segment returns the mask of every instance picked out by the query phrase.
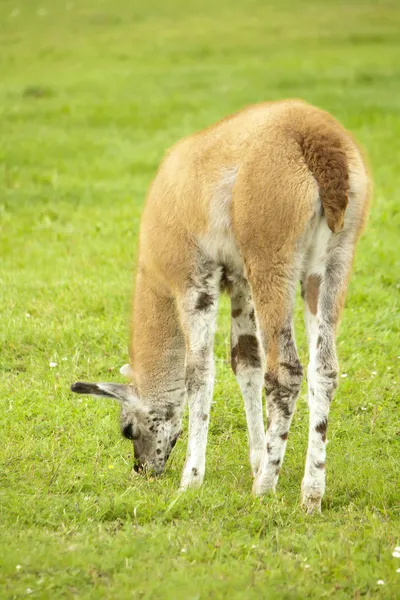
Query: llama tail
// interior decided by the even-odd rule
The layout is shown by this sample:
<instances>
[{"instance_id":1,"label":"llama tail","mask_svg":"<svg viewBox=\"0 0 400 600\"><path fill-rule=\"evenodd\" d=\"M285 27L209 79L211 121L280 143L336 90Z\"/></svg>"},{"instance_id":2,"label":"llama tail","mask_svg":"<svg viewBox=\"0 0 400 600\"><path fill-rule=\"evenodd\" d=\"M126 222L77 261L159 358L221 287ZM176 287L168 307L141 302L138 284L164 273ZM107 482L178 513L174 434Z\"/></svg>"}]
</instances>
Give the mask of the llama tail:
<instances>
[{"instance_id":1,"label":"llama tail","mask_svg":"<svg viewBox=\"0 0 400 600\"><path fill-rule=\"evenodd\" d=\"M300 142L305 162L315 178L319 187L321 201L329 228L335 233L343 230L345 213L349 199L349 174L347 157L342 137L337 129L330 124L320 123L318 128L310 127L302 134Z\"/></svg>"}]
</instances>

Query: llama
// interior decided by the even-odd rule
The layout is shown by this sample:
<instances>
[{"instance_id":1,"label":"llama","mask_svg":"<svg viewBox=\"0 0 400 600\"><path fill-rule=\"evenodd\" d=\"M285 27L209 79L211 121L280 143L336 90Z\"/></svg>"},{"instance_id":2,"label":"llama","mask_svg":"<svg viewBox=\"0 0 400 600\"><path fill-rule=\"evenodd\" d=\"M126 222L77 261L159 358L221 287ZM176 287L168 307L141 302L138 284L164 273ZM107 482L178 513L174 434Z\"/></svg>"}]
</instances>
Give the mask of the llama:
<instances>
[{"instance_id":1,"label":"llama","mask_svg":"<svg viewBox=\"0 0 400 600\"><path fill-rule=\"evenodd\" d=\"M336 330L348 283L356 244L366 222L370 195L370 182L361 152L349 133L327 113L297 99L253 105L202 131L180 141L168 152L150 188L141 221L139 261L133 306L130 364L120 371L131 378L130 384L96 383L74 383L73 392L111 397L121 404L121 427L123 435L133 441L136 471L149 468L156 473L161 473L181 431L182 416L186 395L189 408L188 448L180 489L201 486L205 472L206 450L214 377L213 345L219 294L225 290L231 298L231 365L243 396L247 422L254 495L261 495L275 490L285 453L288 436L303 373L296 347L293 320L296 284L301 282L309 349L308 380L309 439L301 501L308 513L320 510L325 487L326 440L329 410L338 379L338 364L335 345ZM262 387L266 393L267 424L264 429Z\"/></svg>"}]
</instances>

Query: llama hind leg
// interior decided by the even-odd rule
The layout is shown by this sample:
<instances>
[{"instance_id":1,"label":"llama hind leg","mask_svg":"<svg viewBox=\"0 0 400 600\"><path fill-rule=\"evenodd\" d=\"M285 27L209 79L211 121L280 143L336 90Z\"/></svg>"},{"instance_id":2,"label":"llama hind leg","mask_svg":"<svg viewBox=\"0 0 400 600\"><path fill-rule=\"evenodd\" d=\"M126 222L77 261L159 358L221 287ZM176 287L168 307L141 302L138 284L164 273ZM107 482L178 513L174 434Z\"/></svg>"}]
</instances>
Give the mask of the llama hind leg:
<instances>
[{"instance_id":1,"label":"llama hind leg","mask_svg":"<svg viewBox=\"0 0 400 600\"><path fill-rule=\"evenodd\" d=\"M354 250L354 243L344 236L339 240L332 239L327 248L326 258L322 264L310 264L302 285L302 292L305 302L305 316L309 348L308 382L309 438L305 472L302 484L302 503L308 513L321 510L321 501L325 491L325 473L327 433L329 410L338 381L338 362L336 354L336 329L345 296Z\"/></svg>"},{"instance_id":2,"label":"llama hind leg","mask_svg":"<svg viewBox=\"0 0 400 600\"><path fill-rule=\"evenodd\" d=\"M266 395L268 422L264 449L261 461L253 487L253 491L257 496L275 489L283 461L296 401L301 385L303 371L298 357L294 334L293 315L295 288L298 272L298 261L292 257L292 261L287 260L274 265L266 265L264 260L252 260L252 267L249 277L264 349L266 353L266 366L264 380Z\"/></svg>"},{"instance_id":3,"label":"llama hind leg","mask_svg":"<svg viewBox=\"0 0 400 600\"><path fill-rule=\"evenodd\" d=\"M275 490L285 453L289 431L302 379L303 370L299 360L296 347L292 321L290 317L285 324L280 327L275 335L270 335L267 341L267 363L265 377L265 388L267 400L267 415L268 421L266 435L266 444L258 473L253 486L253 491L257 496Z\"/></svg>"}]
</instances>

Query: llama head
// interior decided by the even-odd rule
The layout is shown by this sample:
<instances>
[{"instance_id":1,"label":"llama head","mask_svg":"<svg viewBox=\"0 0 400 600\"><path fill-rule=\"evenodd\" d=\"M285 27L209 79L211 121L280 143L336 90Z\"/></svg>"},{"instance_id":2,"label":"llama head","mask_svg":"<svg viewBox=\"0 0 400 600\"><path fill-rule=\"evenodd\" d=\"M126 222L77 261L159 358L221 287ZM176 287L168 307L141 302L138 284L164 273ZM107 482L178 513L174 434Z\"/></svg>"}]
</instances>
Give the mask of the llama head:
<instances>
[{"instance_id":1,"label":"llama head","mask_svg":"<svg viewBox=\"0 0 400 600\"><path fill-rule=\"evenodd\" d=\"M172 404L160 403L155 404L143 402L140 398L134 384L94 383L77 382L71 386L71 390L76 393L110 398L118 402L121 408L120 421L122 435L133 443L135 461L133 469L137 472L149 470L157 474L161 473L164 469L169 456L180 434L181 428L181 410Z\"/></svg>"}]
</instances>

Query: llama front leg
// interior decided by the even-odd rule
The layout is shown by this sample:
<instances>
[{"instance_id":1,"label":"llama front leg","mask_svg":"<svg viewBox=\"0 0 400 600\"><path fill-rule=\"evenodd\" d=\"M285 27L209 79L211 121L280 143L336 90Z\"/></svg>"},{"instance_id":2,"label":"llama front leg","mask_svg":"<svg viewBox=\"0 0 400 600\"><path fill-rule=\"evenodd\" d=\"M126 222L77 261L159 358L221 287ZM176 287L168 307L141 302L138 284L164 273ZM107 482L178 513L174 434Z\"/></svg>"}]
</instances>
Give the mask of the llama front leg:
<instances>
[{"instance_id":1,"label":"llama front leg","mask_svg":"<svg viewBox=\"0 0 400 600\"><path fill-rule=\"evenodd\" d=\"M219 288L219 274L210 273L209 276L204 276L200 279L202 283L187 292L181 304L180 311L183 328L185 333L187 354L186 363L186 383L189 411L189 422L188 445L186 459L181 481L181 490L191 487L200 487L203 481L205 472L206 450L215 370L213 352L213 345L216 322Z\"/></svg>"},{"instance_id":2,"label":"llama front leg","mask_svg":"<svg viewBox=\"0 0 400 600\"><path fill-rule=\"evenodd\" d=\"M254 307L247 282L243 280L241 284L237 284L231 294L231 366L241 390L245 405L250 451L250 462L254 477L257 473L265 446L265 437L263 417L262 395L263 377L263 351L258 336Z\"/></svg>"},{"instance_id":3,"label":"llama front leg","mask_svg":"<svg viewBox=\"0 0 400 600\"><path fill-rule=\"evenodd\" d=\"M187 388L189 411L189 422L188 445L186 459L181 481L181 489L186 489L190 487L200 487L203 481L205 472L206 451L210 413L214 381L214 364L211 347L211 353L208 348L207 356L201 355L191 355L188 362L186 383Z\"/></svg>"}]
</instances>

